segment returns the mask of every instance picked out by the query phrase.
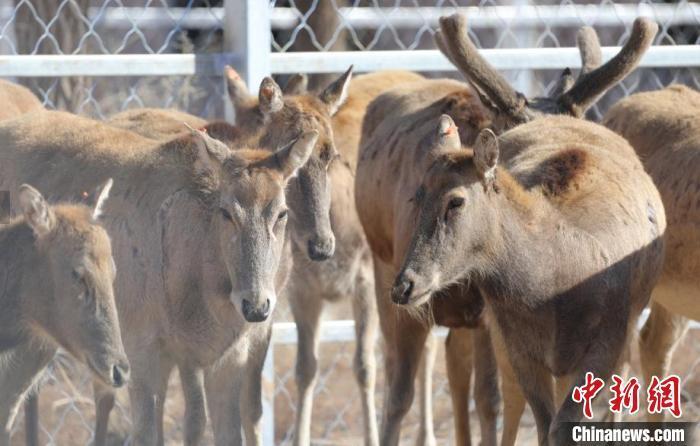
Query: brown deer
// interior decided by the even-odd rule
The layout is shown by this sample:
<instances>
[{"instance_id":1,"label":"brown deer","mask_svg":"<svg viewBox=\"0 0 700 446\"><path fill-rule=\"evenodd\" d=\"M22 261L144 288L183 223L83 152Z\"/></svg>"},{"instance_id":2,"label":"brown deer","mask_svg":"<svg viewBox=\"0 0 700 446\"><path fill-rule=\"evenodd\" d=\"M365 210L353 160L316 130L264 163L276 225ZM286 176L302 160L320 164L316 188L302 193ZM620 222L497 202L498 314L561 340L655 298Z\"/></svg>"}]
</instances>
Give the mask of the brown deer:
<instances>
[{"instance_id":1,"label":"brown deer","mask_svg":"<svg viewBox=\"0 0 700 446\"><path fill-rule=\"evenodd\" d=\"M286 272L279 269L284 244L287 209L284 191L288 181L308 159L319 135L310 131L275 153L253 149L232 150L202 132L195 131L163 143L81 117L58 112L47 112L1 125L0 187L6 188L27 180L52 193L52 197L70 199L78 192L94 186L95 177L113 176L117 184L105 212L105 223L114 243L116 264L120 272L115 288L125 347L133 371L129 388L134 424L134 442L141 445L162 442L162 416L167 380L173 368L178 366L186 401L185 444L200 444L205 423L204 376L227 384L207 403L222 406L223 417L212 419L216 432L226 431L240 443L241 423L248 444L259 444L262 406L260 375L270 335L270 315L275 305L277 286ZM108 414L114 402L114 393L99 387L96 393L97 421L96 444L104 444ZM54 174L46 174L46 166L51 164Z\"/></svg>"},{"instance_id":2,"label":"brown deer","mask_svg":"<svg viewBox=\"0 0 700 446\"><path fill-rule=\"evenodd\" d=\"M86 365L108 387L122 387L129 380L129 366L122 343L113 290L116 271L109 236L97 222L111 185L111 179L100 191L94 210L82 205L59 204L51 206L37 190L26 184L20 186L16 198L22 215L0 228L0 263L3 274L0 282L2 311L0 315L0 353L2 360L0 371L0 444L9 445L11 428L21 403L60 346Z\"/></svg>"},{"instance_id":3,"label":"brown deer","mask_svg":"<svg viewBox=\"0 0 700 446\"><path fill-rule=\"evenodd\" d=\"M666 230L667 252L662 275L653 293L650 315L642 330L640 340L640 356L643 372L648 383L653 375L662 378L668 374L673 351L682 339L688 325L688 319L700 320L700 262L697 257L700 250L700 142L700 93L686 86L673 85L662 90L635 94L615 104L605 115L603 124L627 139L636 151L659 190L666 212L668 225ZM654 413L649 416L651 421L663 421L663 414Z\"/></svg>"},{"instance_id":4,"label":"brown deer","mask_svg":"<svg viewBox=\"0 0 700 446\"><path fill-rule=\"evenodd\" d=\"M618 56L597 70L590 70L585 67L596 64L596 53L580 43L585 72L574 82L569 71L565 71L552 97L527 101L510 87L500 75L483 60L466 36L466 21L459 16L444 21L437 42L449 58L462 69L476 88L476 94L454 81L436 80L413 84L382 95L370 105L365 121L356 184L356 194L358 211L374 256L380 318L383 332L387 341L387 371L389 386L383 419L382 440L387 444L397 444L399 436L400 421L410 406L413 393L412 383L421 357L424 341L431 323L423 323L424 319L435 318L435 305L445 305L449 295L458 305L460 296L466 296L464 284L455 285L429 301L432 308L411 309L392 306L386 291L399 269L411 235L416 216L412 198L432 160L431 153L448 143L457 131L445 119L437 132L434 123L443 112L455 118L460 139L468 145L473 144L480 129L490 126L502 131L547 113L566 113L579 116L604 92L633 69L653 36L653 25L643 21L636 22L631 38ZM451 352L451 344L458 346L465 343L449 342L447 356L453 360L457 360L459 351ZM487 442L494 444L494 428ZM458 414L455 421L461 422L466 418ZM494 401L488 396L482 396L485 401Z\"/></svg>"},{"instance_id":5,"label":"brown deer","mask_svg":"<svg viewBox=\"0 0 700 446\"><path fill-rule=\"evenodd\" d=\"M356 77L349 82L346 102L331 119L332 138L337 154L327 170L330 187L330 222L336 241L336 251L326 262L308 262L304 243L292 243L294 263L285 294L289 299L299 334L296 375L298 393L296 426L294 444L309 445L314 388L318 372L319 321L325 303L349 298L352 304L357 337L354 364L355 374L360 390L363 413L365 445L378 445L374 395L376 367L374 357L377 318L375 305L373 272L367 244L354 207L354 178L362 121L367 106L376 96L396 85L423 79L420 75L407 72L380 72ZM242 127L260 125L258 102L248 92L242 80L230 70L226 73L229 80L229 91L239 119L243 121ZM305 89L304 76L294 76L284 88L285 103L301 104L313 97Z\"/></svg>"}]
</instances>

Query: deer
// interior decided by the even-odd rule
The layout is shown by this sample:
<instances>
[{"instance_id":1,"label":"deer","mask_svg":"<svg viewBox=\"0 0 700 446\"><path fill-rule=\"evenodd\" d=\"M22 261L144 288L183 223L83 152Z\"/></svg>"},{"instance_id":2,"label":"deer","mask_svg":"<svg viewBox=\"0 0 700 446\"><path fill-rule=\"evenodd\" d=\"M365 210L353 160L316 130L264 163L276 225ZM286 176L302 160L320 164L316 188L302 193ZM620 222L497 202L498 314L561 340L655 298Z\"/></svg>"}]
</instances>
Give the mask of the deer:
<instances>
[{"instance_id":1,"label":"deer","mask_svg":"<svg viewBox=\"0 0 700 446\"><path fill-rule=\"evenodd\" d=\"M299 337L295 377L298 389L294 444L309 445L314 389L318 373L319 321L326 302L336 302L342 299L350 299L355 320L356 346L353 368L360 392L363 413L364 441L367 445L379 445L374 398L376 368L374 355L377 321L375 304L373 272L367 244L354 207L354 178L362 121L367 105L378 95L396 85L423 79L420 75L408 72L389 71L368 74L353 78L349 83L344 104L331 118L332 142L335 147L334 161L327 168L330 191L330 217L331 227L336 239L335 253L325 262L308 262L303 243L293 243L293 266L284 295L288 299L297 327ZM226 72L229 93L236 112L237 122L248 132L261 121L260 101L265 98L260 94L258 100L249 93L247 87L237 74L229 68ZM303 103L313 97L306 89L305 76L293 76L281 91L287 104Z\"/></svg>"},{"instance_id":2,"label":"deer","mask_svg":"<svg viewBox=\"0 0 700 446\"><path fill-rule=\"evenodd\" d=\"M163 405L168 378L175 367L179 369L186 405L184 428L186 445L201 444L208 403L217 442L241 443L242 433L248 444L260 444L262 408L260 375L271 332L271 319L279 288L287 272L281 269L288 211L284 192L288 182L307 161L319 135L315 132L305 132L275 153L253 147L233 150L200 130L192 130L163 143L92 120L64 113L48 111L30 118L21 117L1 126L0 187L5 188L27 181L51 193L57 199L71 199L75 194L93 187L96 177L112 176L116 181L102 220L114 243L115 263L120 272L114 285L125 350L131 366L131 380L128 387L132 411L134 444L143 445L163 443ZM114 403L114 393L104 386L95 386L96 425L95 444L104 444L109 413ZM218 384L216 393L205 399L205 390L212 383ZM47 174L45 167L50 163L57 174Z\"/></svg>"},{"instance_id":3,"label":"deer","mask_svg":"<svg viewBox=\"0 0 700 446\"><path fill-rule=\"evenodd\" d=\"M436 36L436 44L470 81L472 88L451 80L432 80L397 88L378 97L369 107L364 122L356 185L356 201L360 218L373 254L377 297L382 332L386 341L386 369L389 388L385 403L381 439L384 444L398 444L401 420L410 407L413 396L413 378L417 372L427 334L435 319L435 305L451 300L457 303L476 291L462 281L440 289L439 293L422 306L397 306L390 300L388 291L401 268L417 216L414 207L414 194L432 161L431 153L437 151L457 135L466 146L472 146L483 129L492 128L499 133L531 120L551 114L562 114L579 117L609 88L628 74L636 65L650 43L655 31L654 25L644 20L637 20L629 41L614 59L595 70L597 54L582 39L579 43L584 68L579 79L574 80L570 70L565 70L551 96L526 100L522 94L515 92L499 74L483 60L466 36L466 19L461 16L441 20L441 29ZM447 345L448 370L450 378L458 375L459 365L460 350L466 343L456 341L469 330L451 330ZM494 399L492 391L480 396L480 386L476 386L477 409L481 398L494 419ZM495 444L495 427L487 430L486 444ZM451 116L456 126L443 119L436 132L435 123L443 114ZM468 429L457 424L458 435L468 435ZM457 412L455 422L462 424L467 417ZM453 383L452 378L450 385L463 389L469 386L463 382ZM465 406L463 396L461 401L454 409L459 412ZM494 353L488 351L474 357L487 358ZM499 334L489 330L485 334L497 339ZM462 438L459 444L468 444L469 438ZM475 344L474 348L484 348L484 342ZM483 386L494 389L493 383ZM584 38L592 33L584 31Z\"/></svg>"},{"instance_id":4,"label":"deer","mask_svg":"<svg viewBox=\"0 0 700 446\"><path fill-rule=\"evenodd\" d=\"M122 343L113 287L116 272L109 235L98 221L112 183L109 179L100 190L94 208L79 204L66 203L50 205L38 190L27 184L20 185L15 196L22 214L0 227L0 261L2 271L0 300L3 310L0 316L0 424L0 444L9 445L12 425L23 400L36 384L42 372L60 347L88 367L105 386L116 389L127 384L130 375L129 364Z\"/></svg>"},{"instance_id":5,"label":"deer","mask_svg":"<svg viewBox=\"0 0 700 446\"><path fill-rule=\"evenodd\" d=\"M661 379L668 374L673 353L687 331L689 319L700 320L700 309L697 298L700 294L700 265L697 260L697 253L700 248L698 196L700 140L700 127L697 118L700 108L700 93L684 85L672 85L658 91L638 93L621 100L608 110L603 119L602 124L624 137L633 147L659 190L667 215L666 237L667 241L666 258L660 280L652 294L652 302L649 316L642 329L639 341L640 358L644 377L648 384L654 375ZM664 418L663 413L649 413L649 421L661 422Z\"/></svg>"}]
</instances>

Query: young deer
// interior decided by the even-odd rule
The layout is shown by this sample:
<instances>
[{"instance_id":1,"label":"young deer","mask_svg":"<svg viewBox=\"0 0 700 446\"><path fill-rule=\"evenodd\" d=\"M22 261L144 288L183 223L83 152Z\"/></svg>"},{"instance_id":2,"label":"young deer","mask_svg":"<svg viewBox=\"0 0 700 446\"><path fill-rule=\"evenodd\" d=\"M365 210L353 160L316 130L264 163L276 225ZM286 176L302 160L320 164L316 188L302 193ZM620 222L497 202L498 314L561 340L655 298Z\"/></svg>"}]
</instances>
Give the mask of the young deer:
<instances>
[{"instance_id":1,"label":"young deer","mask_svg":"<svg viewBox=\"0 0 700 446\"><path fill-rule=\"evenodd\" d=\"M636 22L631 38L619 55L602 67L595 69L597 55L587 44L585 30L580 44L585 70L576 82L566 70L552 96L525 101L523 95L513 91L503 78L484 61L466 37L466 21L458 16L441 22L442 30L437 37L438 44L448 57L464 71L478 88L479 101L474 93L457 82L442 80L425 81L394 90L381 96L370 105L365 119L356 184L356 192L358 211L374 256L380 318L387 346L387 370L389 389L385 407L382 440L389 444L398 443L400 423L412 400L412 384L430 325L422 322L421 318L435 317L429 308L407 311L391 304L386 291L399 268L411 234L414 230L415 213L411 198L432 160L432 153L442 147L457 132L446 120L442 122L441 131L435 131L434 123L442 113L452 116L457 122L459 137L468 145L472 144L481 129L491 126L501 131L547 113L568 113L579 116L603 93L632 70L653 37L653 25L643 20ZM441 292L441 296L429 301L433 307L448 296L458 304L471 293L462 283ZM451 332L447 360L456 362L459 358L459 346L469 343L455 341L455 337L469 331ZM488 432L487 443L495 443L495 419ZM493 397L482 395L486 403L480 406L493 408ZM461 424L467 417L458 413L455 420ZM487 352L478 356L486 359L491 353ZM459 370L448 362L448 370ZM459 404L454 408L458 411L466 405ZM462 383L454 383L461 388L469 388ZM469 434L458 427L459 434ZM494 388L492 381L484 387ZM458 440L467 445L468 438Z\"/></svg>"},{"instance_id":2,"label":"young deer","mask_svg":"<svg viewBox=\"0 0 700 446\"><path fill-rule=\"evenodd\" d=\"M362 121L367 106L375 97L394 86L423 79L420 75L407 72L381 72L356 77L348 85L346 102L331 119L332 141L337 151L336 159L327 168L330 191L330 216L331 228L336 240L335 253L325 262L308 262L302 238L292 232L294 264L285 293L289 300L299 333L296 375L298 393L296 426L294 444L309 445L314 388L318 372L319 320L326 302L350 299L356 324L357 343L354 361L354 371L360 390L363 413L365 445L378 445L374 393L376 369L374 355L377 319L375 305L373 273L367 244L355 210L354 199L354 178ZM251 97L242 81L228 70L229 88L238 117L247 125L255 121L254 116L261 116L257 101ZM305 102L304 97L314 97L305 91L303 76L296 76L289 81L284 90L284 101L291 104Z\"/></svg>"},{"instance_id":3,"label":"young deer","mask_svg":"<svg viewBox=\"0 0 700 446\"><path fill-rule=\"evenodd\" d=\"M103 203L109 193L111 179L101 191L94 210L82 205L65 204L50 206L37 190L26 184L20 185L16 200L23 215L0 227L0 268L3 272L0 297L0 394L0 445L9 445L11 427L21 403L60 346L86 365L105 385L116 388L125 385L129 378L129 366L122 343L114 297L113 284L116 273L109 236L97 222Z\"/></svg>"},{"instance_id":4,"label":"young deer","mask_svg":"<svg viewBox=\"0 0 700 446\"><path fill-rule=\"evenodd\" d=\"M275 153L256 149L232 150L202 132L196 130L163 143L81 117L59 112L46 112L32 119L20 118L7 125L0 124L1 149L0 189L30 180L58 198L70 199L77 192L94 187L95 177L113 176L117 182L103 220L114 242L116 263L120 273L116 281L119 315L124 331L124 345L133 371L129 390L134 423L133 440L138 445L162 442L163 405L168 378L176 365L179 369L186 402L185 421L185 445L200 444L205 424L205 382L219 384L207 399L218 443L241 443L241 423L248 444L260 444L262 407L260 374L270 335L271 319L281 278L287 274L280 268L284 245L287 208L284 191L288 181L308 159L319 135L310 131ZM104 444L108 417L115 398L111 390L96 386L97 423L95 444ZM45 167L50 163L59 174L47 174Z\"/></svg>"},{"instance_id":5,"label":"young deer","mask_svg":"<svg viewBox=\"0 0 700 446\"><path fill-rule=\"evenodd\" d=\"M698 255L700 251L700 207L699 203L700 165L700 93L686 86L673 85L662 90L635 94L615 104L605 115L603 124L627 139L636 151L659 190L666 212L668 225L666 230L667 254L662 275L652 295L653 301L649 318L642 329L640 341L640 357L647 384L653 375L662 378L668 374L673 351L682 339L688 325L688 318L700 321L700 263ZM663 413L655 413L649 415L650 421L663 421Z\"/></svg>"}]
</instances>

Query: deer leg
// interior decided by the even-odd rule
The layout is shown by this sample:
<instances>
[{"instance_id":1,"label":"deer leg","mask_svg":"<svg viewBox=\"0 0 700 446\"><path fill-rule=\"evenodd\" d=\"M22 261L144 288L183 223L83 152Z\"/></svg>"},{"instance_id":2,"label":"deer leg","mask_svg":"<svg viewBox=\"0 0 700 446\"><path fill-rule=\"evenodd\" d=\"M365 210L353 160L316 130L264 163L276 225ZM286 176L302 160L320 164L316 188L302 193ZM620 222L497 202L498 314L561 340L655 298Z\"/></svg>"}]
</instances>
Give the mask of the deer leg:
<instances>
[{"instance_id":1,"label":"deer leg","mask_svg":"<svg viewBox=\"0 0 700 446\"><path fill-rule=\"evenodd\" d=\"M297 291L296 287L290 286L289 301L297 327L298 339L296 366L296 380L298 395L294 445L310 445L310 429L313 404L313 397L318 371L318 360L319 324L323 303L318 296L313 296Z\"/></svg>"},{"instance_id":2,"label":"deer leg","mask_svg":"<svg viewBox=\"0 0 700 446\"><path fill-rule=\"evenodd\" d=\"M474 361L473 354L472 333L469 329L463 328L453 329L449 330L448 336L445 342L447 375L453 407L455 430L455 441L457 446L470 446L471 442L469 413L471 373Z\"/></svg>"},{"instance_id":3,"label":"deer leg","mask_svg":"<svg viewBox=\"0 0 700 446\"><path fill-rule=\"evenodd\" d=\"M416 443L417 446L436 446L436 441L434 433L432 393L432 376L435 363L436 349L436 338L429 332L426 338L424 352L420 364L419 386L420 392L420 418L419 431Z\"/></svg>"},{"instance_id":4,"label":"deer leg","mask_svg":"<svg viewBox=\"0 0 700 446\"><path fill-rule=\"evenodd\" d=\"M640 340L640 359L645 381L648 386L652 376L664 377L668 374L673 353L687 331L688 327L688 319L680 315L671 312L658 303L653 302L649 316L641 331ZM663 422L663 413L648 415L648 420L654 422Z\"/></svg>"},{"instance_id":5,"label":"deer leg","mask_svg":"<svg viewBox=\"0 0 700 446\"><path fill-rule=\"evenodd\" d=\"M167 382L173 367L173 362L166 358L156 346L150 346L130 356L132 372L132 378L128 387L133 421L133 444L140 446L150 446L158 443L161 439L157 438L163 427L157 424L162 422L161 415L165 397L165 391L167 387Z\"/></svg>"},{"instance_id":6,"label":"deer leg","mask_svg":"<svg viewBox=\"0 0 700 446\"><path fill-rule=\"evenodd\" d=\"M523 355L513 354L515 352L509 352L510 362L524 395L532 410L536 422L539 442L542 446L548 444L548 436L553 416L555 412L553 381L551 374L547 369L537 362ZM553 443L558 446L560 443Z\"/></svg>"},{"instance_id":7,"label":"deer leg","mask_svg":"<svg viewBox=\"0 0 700 446\"><path fill-rule=\"evenodd\" d=\"M607 398L597 398L594 402L594 412L603 414L600 421L607 422L622 422L622 413L613 412L609 410L609 402ZM631 342L629 342L626 347L617 367L617 374L626 382L629 374L631 359ZM565 393L562 397L562 401L566 395ZM568 386L567 388L564 390L568 390Z\"/></svg>"},{"instance_id":8,"label":"deer leg","mask_svg":"<svg viewBox=\"0 0 700 446\"><path fill-rule=\"evenodd\" d=\"M239 445L243 444L241 425L240 398L244 370L241 364L227 358L215 367L211 367L206 371L205 376L206 400L214 434L215 445L220 446Z\"/></svg>"},{"instance_id":9,"label":"deer leg","mask_svg":"<svg viewBox=\"0 0 700 446\"><path fill-rule=\"evenodd\" d=\"M0 428L0 445L5 446L10 444L10 434L12 426L25 396L40 376L40 372L46 367L57 351L53 348L42 348L28 342L17 347L8 355L7 360L3 362L3 370L0 376Z\"/></svg>"},{"instance_id":10,"label":"deer leg","mask_svg":"<svg viewBox=\"0 0 700 446\"><path fill-rule=\"evenodd\" d=\"M574 443L566 423L579 422L583 415L581 404L574 401L572 396L575 388L586 384L586 373L591 373L597 378L607 381L615 370L624 354L624 348L627 343L626 332L617 327L602 327L601 332L606 334L604 338L592 340L603 347L598 349L591 349L586 357L582 358L581 366L565 380L569 383L569 389L551 424L548 436L551 445L568 445ZM595 401L605 398L599 394Z\"/></svg>"},{"instance_id":11,"label":"deer leg","mask_svg":"<svg viewBox=\"0 0 700 446\"><path fill-rule=\"evenodd\" d=\"M497 329L491 331L491 338L501 380L501 386L503 397L503 430L501 440L501 446L514 446L516 442L520 421L526 405L526 400L519 382L507 353L505 345L500 333Z\"/></svg>"},{"instance_id":12,"label":"deer leg","mask_svg":"<svg viewBox=\"0 0 700 446\"><path fill-rule=\"evenodd\" d=\"M481 325L475 329L473 338L474 348L475 402L479 418L481 434L481 446L497 445L497 420L500 403L500 395L498 385L498 371L490 334L487 327Z\"/></svg>"},{"instance_id":13,"label":"deer leg","mask_svg":"<svg viewBox=\"0 0 700 446\"><path fill-rule=\"evenodd\" d=\"M93 382L93 391L96 414L93 446L105 446L107 439L109 421L109 417L115 402L115 394L113 390L105 384L96 379Z\"/></svg>"},{"instance_id":14,"label":"deer leg","mask_svg":"<svg viewBox=\"0 0 700 446\"><path fill-rule=\"evenodd\" d=\"M405 317L396 321L396 334L402 336L398 339L385 337L387 350L385 355L387 375L387 385L381 439L381 445L394 446L399 444L401 422L411 406L414 395L414 383L427 337L429 333L429 328L417 321Z\"/></svg>"},{"instance_id":15,"label":"deer leg","mask_svg":"<svg viewBox=\"0 0 700 446\"><path fill-rule=\"evenodd\" d=\"M204 433L207 418L204 388L204 378L203 369L192 367L185 365L179 366L180 378L183 390L185 401L185 417L184 444L188 446L195 446L201 444Z\"/></svg>"},{"instance_id":16,"label":"deer leg","mask_svg":"<svg viewBox=\"0 0 700 446\"><path fill-rule=\"evenodd\" d=\"M378 318L371 275L370 271L365 277L359 279L357 296L352 302L355 322L356 340L356 348L354 360L354 371L361 397L363 413L365 446L379 446L379 440L375 402L374 397L375 393L376 373L375 345L377 334Z\"/></svg>"},{"instance_id":17,"label":"deer leg","mask_svg":"<svg viewBox=\"0 0 700 446\"><path fill-rule=\"evenodd\" d=\"M424 322L417 320L403 309L393 304L388 294L389 286L393 280L395 272L391 267L380 259L374 256L373 260L375 283L375 296L381 329L384 339L384 353L386 384L380 438L380 444L384 446L397 446L399 442L401 422L403 418L408 411L413 400L414 392L414 382L427 336L431 328Z\"/></svg>"},{"instance_id":18,"label":"deer leg","mask_svg":"<svg viewBox=\"0 0 700 446\"><path fill-rule=\"evenodd\" d=\"M270 323L267 328L267 332L265 338L252 346L245 369L244 380L240 410L242 415L242 421L245 440L247 446L258 446L262 445L262 415L263 410L262 405L262 373L266 356L270 343L272 331L272 324Z\"/></svg>"}]
</instances>

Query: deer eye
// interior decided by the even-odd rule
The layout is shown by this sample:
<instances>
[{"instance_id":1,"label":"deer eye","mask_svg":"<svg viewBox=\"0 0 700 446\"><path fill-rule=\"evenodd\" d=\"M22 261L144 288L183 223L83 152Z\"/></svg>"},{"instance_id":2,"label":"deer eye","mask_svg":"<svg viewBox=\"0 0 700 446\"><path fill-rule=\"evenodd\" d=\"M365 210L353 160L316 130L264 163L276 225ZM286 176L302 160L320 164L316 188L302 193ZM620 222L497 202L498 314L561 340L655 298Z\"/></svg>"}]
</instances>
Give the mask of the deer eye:
<instances>
[{"instance_id":1,"label":"deer eye","mask_svg":"<svg viewBox=\"0 0 700 446\"><path fill-rule=\"evenodd\" d=\"M224 208L220 207L219 209L221 216L225 219L229 221L233 221L233 218L229 211Z\"/></svg>"},{"instance_id":2,"label":"deer eye","mask_svg":"<svg viewBox=\"0 0 700 446\"><path fill-rule=\"evenodd\" d=\"M282 210L278 215L277 220L280 221L284 219L288 216L288 210L284 209L286 210Z\"/></svg>"},{"instance_id":3,"label":"deer eye","mask_svg":"<svg viewBox=\"0 0 700 446\"><path fill-rule=\"evenodd\" d=\"M448 203L445 215L445 219L447 219L450 215L451 211L453 211L463 206L465 201L464 198L460 197L455 197L451 199Z\"/></svg>"}]
</instances>

